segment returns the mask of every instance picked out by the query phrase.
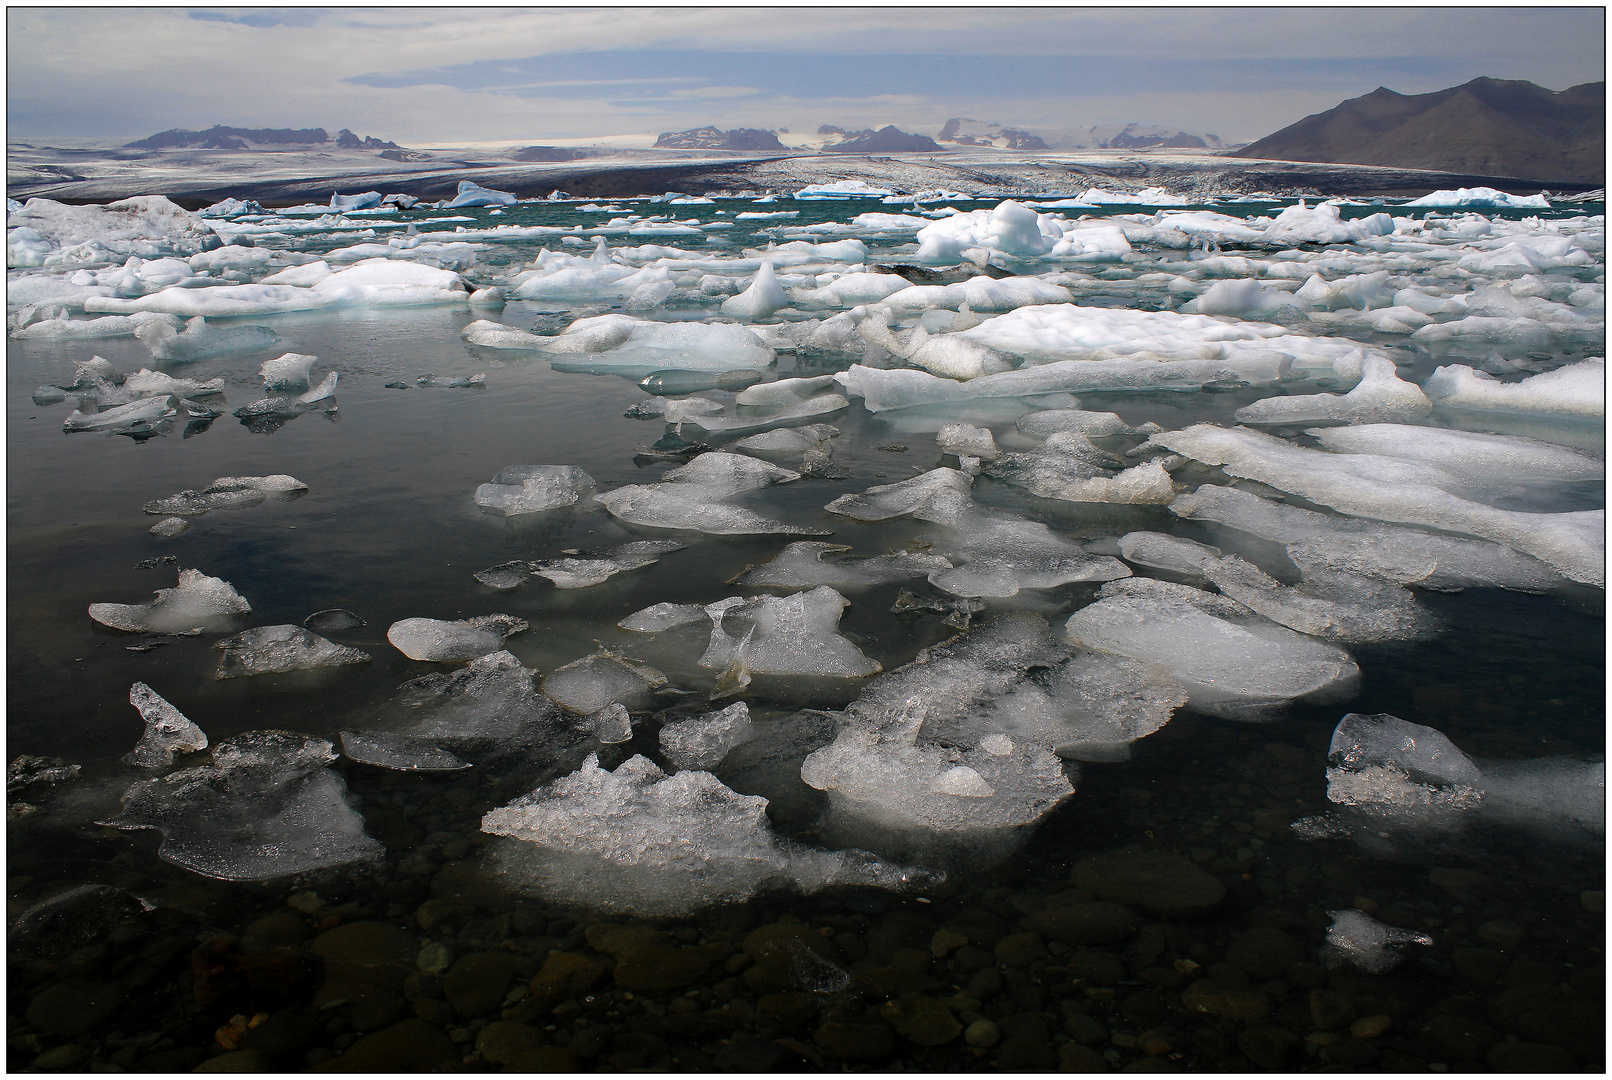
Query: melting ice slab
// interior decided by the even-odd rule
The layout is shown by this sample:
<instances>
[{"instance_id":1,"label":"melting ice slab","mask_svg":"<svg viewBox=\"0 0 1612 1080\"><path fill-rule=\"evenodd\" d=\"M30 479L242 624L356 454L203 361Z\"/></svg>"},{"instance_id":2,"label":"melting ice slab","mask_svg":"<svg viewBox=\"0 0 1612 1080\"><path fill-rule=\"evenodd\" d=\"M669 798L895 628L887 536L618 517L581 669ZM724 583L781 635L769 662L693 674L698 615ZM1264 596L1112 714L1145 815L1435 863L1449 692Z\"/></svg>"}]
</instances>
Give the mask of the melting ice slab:
<instances>
[{"instance_id":1,"label":"melting ice slab","mask_svg":"<svg viewBox=\"0 0 1612 1080\"><path fill-rule=\"evenodd\" d=\"M1356 909L1328 912L1334 921L1326 936L1327 943L1322 950L1322 957L1330 966L1337 967L1347 964L1374 974L1387 972L1397 965L1401 958L1397 946L1405 944L1433 945L1433 939L1427 935L1385 925Z\"/></svg>"},{"instance_id":2,"label":"melting ice slab","mask_svg":"<svg viewBox=\"0 0 1612 1080\"><path fill-rule=\"evenodd\" d=\"M146 503L143 508L146 514L187 517L198 516L217 509L239 509L259 505L271 496L287 499L294 498L309 490L307 485L284 473L260 477L219 477L204 489L183 491L168 497Z\"/></svg>"},{"instance_id":3,"label":"melting ice slab","mask_svg":"<svg viewBox=\"0 0 1612 1080\"><path fill-rule=\"evenodd\" d=\"M450 752L440 748L430 741L392 733L375 731L363 732L344 731L340 735L342 753L352 761L380 767L404 771L431 772L459 771L472 766Z\"/></svg>"},{"instance_id":4,"label":"melting ice slab","mask_svg":"<svg viewBox=\"0 0 1612 1080\"><path fill-rule=\"evenodd\" d=\"M711 451L700 455L686 465L666 472L660 484L623 486L596 498L617 519L641 526L698 531L721 535L782 534L825 535L825 531L784 523L731 504L727 501L772 484L800 479L800 474L742 455Z\"/></svg>"},{"instance_id":5,"label":"melting ice slab","mask_svg":"<svg viewBox=\"0 0 1612 1080\"><path fill-rule=\"evenodd\" d=\"M204 732L169 703L143 682L135 682L131 687L129 696L130 704L137 708L145 724L145 730L138 744L123 760L136 767L156 769L171 765L176 752L191 752L206 749L209 743Z\"/></svg>"},{"instance_id":6,"label":"melting ice slab","mask_svg":"<svg viewBox=\"0 0 1612 1080\"><path fill-rule=\"evenodd\" d=\"M1335 730L1328 757L1328 799L1366 813L1373 822L1416 827L1452 828L1471 815L1513 826L1518 826L1576 841L1604 836L1605 762L1559 757L1476 762L1439 730L1387 715L1348 714Z\"/></svg>"},{"instance_id":7,"label":"melting ice slab","mask_svg":"<svg viewBox=\"0 0 1612 1080\"><path fill-rule=\"evenodd\" d=\"M213 647L224 652L215 676L220 679L367 663L372 657L358 649L338 645L300 626L286 624L250 629L215 642Z\"/></svg>"},{"instance_id":8,"label":"melting ice slab","mask_svg":"<svg viewBox=\"0 0 1612 1080\"><path fill-rule=\"evenodd\" d=\"M174 633L216 626L233 615L250 613L252 607L229 583L193 569L180 569L177 588L157 590L157 599L150 604L140 605L97 603L89 606L88 613L93 620L114 629L132 632Z\"/></svg>"},{"instance_id":9,"label":"melting ice slab","mask_svg":"<svg viewBox=\"0 0 1612 1080\"><path fill-rule=\"evenodd\" d=\"M722 710L666 725L658 733L663 754L680 769L714 769L732 748L754 737L756 729L750 718L747 703L739 702Z\"/></svg>"},{"instance_id":10,"label":"melting ice slab","mask_svg":"<svg viewBox=\"0 0 1612 1080\"><path fill-rule=\"evenodd\" d=\"M1258 432L1199 424L1183 430L1154 435L1152 442L1205 463L1222 466L1229 475L1255 480L1357 517L1436 528L1490 540L1534 556L1575 581L1605 587L1605 510L1558 513L1530 513L1503 510L1457 496L1441 485L1459 485L1454 475L1421 463L1369 454L1335 454L1300 446Z\"/></svg>"},{"instance_id":11,"label":"melting ice slab","mask_svg":"<svg viewBox=\"0 0 1612 1080\"><path fill-rule=\"evenodd\" d=\"M524 620L504 614L493 614L460 621L445 621L422 618L410 618L393 623L387 632L388 640L412 660L443 661L471 660L500 651L506 638L528 628L529 624Z\"/></svg>"},{"instance_id":12,"label":"melting ice slab","mask_svg":"<svg viewBox=\"0 0 1612 1080\"><path fill-rule=\"evenodd\" d=\"M579 467L568 465L536 465L532 466L509 466L499 472L490 483L479 485L473 498L478 506L510 516L556 509L577 503L584 493L594 487L595 480Z\"/></svg>"},{"instance_id":13,"label":"melting ice slab","mask_svg":"<svg viewBox=\"0 0 1612 1080\"><path fill-rule=\"evenodd\" d=\"M104 824L123 829L156 829L165 836L158 852L162 858L203 875L219 879L257 881L380 858L384 847L364 834L362 817L347 803L345 781L325 766L336 757L329 741L284 731L253 731L214 745L211 763L135 784L124 795L122 812Z\"/></svg>"},{"instance_id":14,"label":"melting ice slab","mask_svg":"<svg viewBox=\"0 0 1612 1080\"><path fill-rule=\"evenodd\" d=\"M1074 613L1064 627L1065 640L1084 649L1128 657L1165 668L1188 693L1191 706L1199 711L1231 719L1264 719L1292 700L1320 701L1339 700L1355 692L1360 669L1345 651L1266 620L1232 600L1183 585L1149 579L1133 578L1104 585L1097 602Z\"/></svg>"},{"instance_id":15,"label":"melting ice slab","mask_svg":"<svg viewBox=\"0 0 1612 1080\"><path fill-rule=\"evenodd\" d=\"M805 757L800 776L809 785L830 794L830 824L836 835L877 851L907 853L923 861L984 864L1000 861L1027 840L1032 826L1074 792L1062 763L1038 742L1007 734L983 715L991 702L1020 683L1030 667L1056 662L1067 654L1052 641L1046 622L1031 614L1001 616L970 634L924 651L914 662L871 681L848 708L835 740Z\"/></svg>"},{"instance_id":16,"label":"melting ice slab","mask_svg":"<svg viewBox=\"0 0 1612 1080\"><path fill-rule=\"evenodd\" d=\"M810 893L833 885L868 885L897 889L926 876L858 851L822 851L779 840L768 827L765 798L737 794L706 771L684 771L670 777L646 758L635 755L612 772L601 768L592 754L580 770L484 816L482 831L519 841L500 852L504 875L552 902L652 917L682 916L709 904L745 901L767 887L787 887Z\"/></svg>"},{"instance_id":17,"label":"melting ice slab","mask_svg":"<svg viewBox=\"0 0 1612 1080\"><path fill-rule=\"evenodd\" d=\"M1289 558L1307 574L1314 568L1352 572L1392 583L1441 590L1483 586L1539 591L1561 582L1557 574L1536 559L1486 541L1445 536L1351 518L1340 517L1275 502L1235 487L1204 485L1171 503L1171 512L1182 518L1214 522L1286 546Z\"/></svg>"}]
</instances>

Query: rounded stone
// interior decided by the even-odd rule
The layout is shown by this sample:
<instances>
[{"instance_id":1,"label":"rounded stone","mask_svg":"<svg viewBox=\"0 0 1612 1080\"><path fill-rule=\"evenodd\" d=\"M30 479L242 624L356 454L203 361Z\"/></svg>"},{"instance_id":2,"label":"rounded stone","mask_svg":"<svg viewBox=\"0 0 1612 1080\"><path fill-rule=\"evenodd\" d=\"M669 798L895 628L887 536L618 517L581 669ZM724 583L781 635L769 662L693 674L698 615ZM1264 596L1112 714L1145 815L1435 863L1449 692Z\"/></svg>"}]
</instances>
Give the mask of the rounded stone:
<instances>
[{"instance_id":1,"label":"rounded stone","mask_svg":"<svg viewBox=\"0 0 1612 1080\"><path fill-rule=\"evenodd\" d=\"M873 1022L843 1021L830 1021L821 1025L814 1034L813 1041L829 1060L845 1062L874 1062L886 1060L897 1052L897 1044L894 1036L885 1024Z\"/></svg>"},{"instance_id":2,"label":"rounded stone","mask_svg":"<svg viewBox=\"0 0 1612 1080\"><path fill-rule=\"evenodd\" d=\"M309 948L328 963L359 964L380 964L406 962L417 950L414 936L400 927L372 921L359 921L333 928L316 937Z\"/></svg>"},{"instance_id":3,"label":"rounded stone","mask_svg":"<svg viewBox=\"0 0 1612 1080\"><path fill-rule=\"evenodd\" d=\"M299 946L309 937L309 928L301 917L289 911L279 911L247 924L240 939L241 952L251 952Z\"/></svg>"},{"instance_id":4,"label":"rounded stone","mask_svg":"<svg viewBox=\"0 0 1612 1080\"><path fill-rule=\"evenodd\" d=\"M1182 994L1183 1005L1190 1011L1209 1014L1232 1020L1256 1020L1270 1015L1270 1002L1266 995L1258 990L1229 986L1207 978L1191 984Z\"/></svg>"},{"instance_id":5,"label":"rounded stone","mask_svg":"<svg viewBox=\"0 0 1612 1080\"><path fill-rule=\"evenodd\" d=\"M1490 1070L1497 1073L1570 1073L1578 1070L1577 1058L1564 1048L1544 1044L1519 1042L1501 1042L1490 1048L1485 1060Z\"/></svg>"},{"instance_id":6,"label":"rounded stone","mask_svg":"<svg viewBox=\"0 0 1612 1080\"><path fill-rule=\"evenodd\" d=\"M1043 1072L1057 1069L1059 1062L1057 1051L1050 1043L1031 1039L1020 1036L1007 1039L997 1049L996 1062L999 1069L1010 1072Z\"/></svg>"},{"instance_id":7,"label":"rounded stone","mask_svg":"<svg viewBox=\"0 0 1612 1080\"><path fill-rule=\"evenodd\" d=\"M719 957L722 946L712 946L681 948L659 944L653 944L619 954L618 962L614 970L614 981L622 988L639 992L658 992L684 988L699 979Z\"/></svg>"},{"instance_id":8,"label":"rounded stone","mask_svg":"<svg viewBox=\"0 0 1612 1080\"><path fill-rule=\"evenodd\" d=\"M1082 946L1112 944L1129 938L1139 926L1139 918L1129 908L1115 902L1095 901L1045 909L1027 919L1030 928L1046 937L1071 945Z\"/></svg>"},{"instance_id":9,"label":"rounded stone","mask_svg":"<svg viewBox=\"0 0 1612 1080\"><path fill-rule=\"evenodd\" d=\"M414 1072L433 1071L436 1066L449 1061L458 1062L461 1056L450 1039L440 1028L419 1019L410 1019L364 1036L356 1041L344 1054L316 1065L309 1071L332 1072Z\"/></svg>"},{"instance_id":10,"label":"rounded stone","mask_svg":"<svg viewBox=\"0 0 1612 1080\"><path fill-rule=\"evenodd\" d=\"M1186 859L1163 852L1122 852L1102 854L1084 859L1073 868L1070 879L1075 887L1087 890L1101 899L1125 904L1161 917L1180 917L1194 915L1215 907L1225 899L1226 891L1221 882Z\"/></svg>"},{"instance_id":11,"label":"rounded stone","mask_svg":"<svg viewBox=\"0 0 1612 1080\"><path fill-rule=\"evenodd\" d=\"M963 1034L964 1040L968 1045L981 1048L989 1048L996 1045L1001 1040L1001 1032L997 1025L989 1019L981 1019L969 1024L964 1030Z\"/></svg>"},{"instance_id":12,"label":"rounded stone","mask_svg":"<svg viewBox=\"0 0 1612 1080\"><path fill-rule=\"evenodd\" d=\"M430 974L440 974L447 971L452 967L455 958L452 949L441 942L428 944L417 953L416 964L420 971Z\"/></svg>"},{"instance_id":13,"label":"rounded stone","mask_svg":"<svg viewBox=\"0 0 1612 1080\"><path fill-rule=\"evenodd\" d=\"M1285 1068L1300 1046L1301 1040L1297 1034L1284 1029L1268 1026L1248 1028L1237 1035L1237 1047L1249 1061L1262 1068L1271 1070Z\"/></svg>"},{"instance_id":14,"label":"rounded stone","mask_svg":"<svg viewBox=\"0 0 1612 1080\"><path fill-rule=\"evenodd\" d=\"M1027 967L1032 963L1047 956L1047 951L1041 935L1031 932L1006 935L995 945L994 954L997 959L1011 967Z\"/></svg>"},{"instance_id":15,"label":"rounded stone","mask_svg":"<svg viewBox=\"0 0 1612 1080\"><path fill-rule=\"evenodd\" d=\"M112 1016L122 1005L125 999L124 991L115 985L79 979L67 979L48 988L35 997L26 1008L26 1019L46 1033L71 1038L84 1034Z\"/></svg>"},{"instance_id":16,"label":"rounded stone","mask_svg":"<svg viewBox=\"0 0 1612 1080\"><path fill-rule=\"evenodd\" d=\"M1068 1043L1059 1048L1059 1070L1063 1072L1098 1073L1111 1071L1111 1066L1102 1054L1088 1046L1077 1043Z\"/></svg>"},{"instance_id":17,"label":"rounded stone","mask_svg":"<svg viewBox=\"0 0 1612 1080\"><path fill-rule=\"evenodd\" d=\"M460 1017L468 1019L486 1015L501 1006L511 982L524 965L524 961L515 955L498 952L480 952L461 957L444 978L443 993Z\"/></svg>"},{"instance_id":18,"label":"rounded stone","mask_svg":"<svg viewBox=\"0 0 1612 1080\"><path fill-rule=\"evenodd\" d=\"M1109 1037L1109 1030L1098 1020L1086 1013L1076 1013L1066 1018L1063 1025L1063 1031L1077 1042L1084 1045L1098 1045L1107 1041Z\"/></svg>"},{"instance_id":19,"label":"rounded stone","mask_svg":"<svg viewBox=\"0 0 1612 1080\"><path fill-rule=\"evenodd\" d=\"M887 1002L881 1008L881 1015L898 1034L919 1045L940 1046L954 1039L963 1031L962 1026L941 1001L916 993L905 993Z\"/></svg>"},{"instance_id":20,"label":"rounded stone","mask_svg":"<svg viewBox=\"0 0 1612 1080\"><path fill-rule=\"evenodd\" d=\"M192 1069L192 1073L260 1073L268 1071L270 1060L258 1051L237 1051L224 1053L204 1061Z\"/></svg>"},{"instance_id":21,"label":"rounded stone","mask_svg":"<svg viewBox=\"0 0 1612 1080\"><path fill-rule=\"evenodd\" d=\"M1298 940L1281 930L1270 927L1257 927L1234 934L1225 951L1226 961L1240 968L1255 980L1266 981L1280 978L1291 964L1301 962L1308 953Z\"/></svg>"},{"instance_id":22,"label":"rounded stone","mask_svg":"<svg viewBox=\"0 0 1612 1080\"><path fill-rule=\"evenodd\" d=\"M532 1026L514 1021L500 1020L489 1025L478 1034L475 1043L476 1050L485 1061L503 1065L511 1063L523 1055L542 1048L547 1042L542 1032Z\"/></svg>"},{"instance_id":23,"label":"rounded stone","mask_svg":"<svg viewBox=\"0 0 1612 1080\"><path fill-rule=\"evenodd\" d=\"M76 1044L68 1043L45 1051L34 1058L32 1062L33 1067L44 1070L59 1070L72 1069L86 1061L91 1056L89 1050Z\"/></svg>"},{"instance_id":24,"label":"rounded stone","mask_svg":"<svg viewBox=\"0 0 1612 1080\"><path fill-rule=\"evenodd\" d=\"M1309 997L1309 1008L1311 1019L1317 1029L1324 1031L1333 1031L1341 1028L1354 1018L1355 1008L1348 999L1337 993L1323 988L1311 990Z\"/></svg>"}]
</instances>

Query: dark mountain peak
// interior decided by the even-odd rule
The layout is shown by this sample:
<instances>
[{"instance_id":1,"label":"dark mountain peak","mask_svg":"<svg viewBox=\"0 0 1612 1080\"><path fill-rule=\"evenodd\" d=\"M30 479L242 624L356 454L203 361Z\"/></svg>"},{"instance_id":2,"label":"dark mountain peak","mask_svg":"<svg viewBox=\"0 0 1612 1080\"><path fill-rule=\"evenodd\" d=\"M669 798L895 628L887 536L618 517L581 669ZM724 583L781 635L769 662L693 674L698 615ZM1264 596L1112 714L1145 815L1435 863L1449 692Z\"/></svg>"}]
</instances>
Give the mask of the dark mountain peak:
<instances>
[{"instance_id":1,"label":"dark mountain peak","mask_svg":"<svg viewBox=\"0 0 1612 1080\"><path fill-rule=\"evenodd\" d=\"M735 129L724 131L710 125L681 132L662 133L654 144L656 148L738 150L742 151L781 150L786 149L777 138L774 132L755 129Z\"/></svg>"},{"instance_id":2,"label":"dark mountain peak","mask_svg":"<svg viewBox=\"0 0 1612 1080\"><path fill-rule=\"evenodd\" d=\"M944 149L930 137L903 132L891 124L879 130L851 133L839 142L827 145L823 148L825 152L842 153L940 152Z\"/></svg>"},{"instance_id":3,"label":"dark mountain peak","mask_svg":"<svg viewBox=\"0 0 1612 1080\"><path fill-rule=\"evenodd\" d=\"M1431 169L1481 176L1510 177L1536 182L1604 184L1604 83L1585 84L1559 93L1526 81L1479 77L1459 86L1421 95L1402 95L1381 86L1370 94L1344 101L1329 111L1311 115L1237 152L1241 157Z\"/></svg>"},{"instance_id":4,"label":"dark mountain peak","mask_svg":"<svg viewBox=\"0 0 1612 1080\"><path fill-rule=\"evenodd\" d=\"M215 125L203 132L174 128L126 145L131 148L149 149L182 148L248 150L253 147L313 145L326 144L333 141L325 129L251 129ZM370 137L360 138L348 129L342 129L334 140L339 147L369 149L402 149L394 143Z\"/></svg>"}]
</instances>

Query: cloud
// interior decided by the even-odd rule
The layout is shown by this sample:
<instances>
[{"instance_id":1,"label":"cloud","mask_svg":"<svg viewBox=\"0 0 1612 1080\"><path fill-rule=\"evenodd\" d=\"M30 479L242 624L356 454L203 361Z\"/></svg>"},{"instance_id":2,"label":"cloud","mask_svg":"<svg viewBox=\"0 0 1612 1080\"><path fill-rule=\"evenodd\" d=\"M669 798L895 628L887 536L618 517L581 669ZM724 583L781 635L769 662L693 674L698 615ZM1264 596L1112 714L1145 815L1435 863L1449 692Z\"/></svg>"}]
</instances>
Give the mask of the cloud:
<instances>
[{"instance_id":1,"label":"cloud","mask_svg":"<svg viewBox=\"0 0 1612 1080\"><path fill-rule=\"evenodd\" d=\"M509 139L511 143L701 126L808 127L886 122L932 130L953 114L1025 126L1062 127L1136 121L1252 139L1383 84L1405 93L1428 92L1484 75L1532 80L1555 89L1603 78L1605 16L1600 8L1358 8L840 8L830 17L801 8L8 8L8 115L12 137L129 140L167 127L246 126L347 128L417 145Z\"/></svg>"},{"instance_id":2,"label":"cloud","mask_svg":"<svg viewBox=\"0 0 1612 1080\"><path fill-rule=\"evenodd\" d=\"M193 20L232 23L249 27L268 28L281 26L298 27L315 26L322 14L314 9L299 8L265 9L231 9L227 10L207 9L187 10L186 15Z\"/></svg>"},{"instance_id":3,"label":"cloud","mask_svg":"<svg viewBox=\"0 0 1612 1080\"><path fill-rule=\"evenodd\" d=\"M729 86L706 86L708 87L675 89L669 92L669 96L677 98L710 100L754 96L763 92L753 87Z\"/></svg>"}]
</instances>

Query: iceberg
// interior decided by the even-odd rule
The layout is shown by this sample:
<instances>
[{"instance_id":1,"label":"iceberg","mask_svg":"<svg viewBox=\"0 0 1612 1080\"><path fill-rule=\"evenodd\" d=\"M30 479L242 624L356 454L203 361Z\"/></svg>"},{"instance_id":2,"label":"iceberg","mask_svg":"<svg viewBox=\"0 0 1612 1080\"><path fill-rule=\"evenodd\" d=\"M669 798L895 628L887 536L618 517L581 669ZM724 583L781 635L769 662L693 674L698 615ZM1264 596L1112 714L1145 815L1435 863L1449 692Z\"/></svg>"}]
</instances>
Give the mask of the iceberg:
<instances>
[{"instance_id":1,"label":"iceberg","mask_svg":"<svg viewBox=\"0 0 1612 1080\"><path fill-rule=\"evenodd\" d=\"M1228 474L1265 483L1353 516L1399 524L1418 525L1490 540L1535 557L1570 579L1604 588L1605 510L1556 513L1531 513L1498 509L1451 494L1446 486L1459 487L1460 481L1449 473L1422 464L1367 454L1335 454L1299 446L1247 429L1224 429L1201 423L1185 430L1154 435L1152 442L1205 463L1221 466Z\"/></svg>"},{"instance_id":2,"label":"iceberg","mask_svg":"<svg viewBox=\"0 0 1612 1080\"><path fill-rule=\"evenodd\" d=\"M125 762L138 768L157 769L171 767L176 753L201 751L208 747L208 739L203 731L143 682L134 682L130 688L129 701L139 712L145 724L145 730L136 747L122 758Z\"/></svg>"},{"instance_id":3,"label":"iceberg","mask_svg":"<svg viewBox=\"0 0 1612 1080\"><path fill-rule=\"evenodd\" d=\"M631 711L642 711L654 704L652 692L666 685L666 677L654 668L602 648L592 654L555 669L543 680L543 692L566 711L586 716L595 714L618 703Z\"/></svg>"},{"instance_id":4,"label":"iceberg","mask_svg":"<svg viewBox=\"0 0 1612 1080\"><path fill-rule=\"evenodd\" d=\"M121 812L102 823L118 829L155 829L164 835L158 854L162 859L210 878L237 881L260 881L380 859L385 848L364 833L364 821L348 802L345 781L327 766L336 756L329 741L285 731L251 731L213 745L212 762L134 784L124 795Z\"/></svg>"},{"instance_id":5,"label":"iceberg","mask_svg":"<svg viewBox=\"0 0 1612 1080\"><path fill-rule=\"evenodd\" d=\"M468 180L459 182L456 196L452 200L437 204L439 209L455 209L471 207L502 207L515 205L518 200L512 193L489 189Z\"/></svg>"},{"instance_id":6,"label":"iceberg","mask_svg":"<svg viewBox=\"0 0 1612 1080\"><path fill-rule=\"evenodd\" d=\"M99 603L89 605L88 613L93 620L108 627L134 633L173 634L227 625L235 615L251 613L251 606L229 583L194 569L180 569L176 588L157 590L155 602L143 605Z\"/></svg>"},{"instance_id":7,"label":"iceberg","mask_svg":"<svg viewBox=\"0 0 1612 1080\"><path fill-rule=\"evenodd\" d=\"M249 629L215 642L212 646L223 653L215 676L220 679L367 663L372 657L360 650L338 645L300 626L287 624Z\"/></svg>"},{"instance_id":8,"label":"iceberg","mask_svg":"<svg viewBox=\"0 0 1612 1080\"><path fill-rule=\"evenodd\" d=\"M494 614L458 621L443 621L424 618L409 618L394 623L387 629L387 640L410 659L444 662L472 660L501 651L505 639L528 628L529 624L524 620L504 614Z\"/></svg>"},{"instance_id":9,"label":"iceberg","mask_svg":"<svg viewBox=\"0 0 1612 1080\"><path fill-rule=\"evenodd\" d=\"M593 478L579 467L568 465L536 465L532 466L510 466L501 470L490 483L479 486L474 495L475 505L511 516L557 509L576 504L595 484Z\"/></svg>"},{"instance_id":10,"label":"iceberg","mask_svg":"<svg viewBox=\"0 0 1612 1080\"><path fill-rule=\"evenodd\" d=\"M1351 696L1358 684L1359 668L1345 651L1268 621L1233 600L1174 583L1139 578L1104 584L1097 602L1075 612L1064 626L1064 640L1085 650L1126 657L1167 669L1172 679L1186 690L1190 706L1200 712L1229 719L1256 720L1268 718L1291 701L1332 702Z\"/></svg>"},{"instance_id":11,"label":"iceberg","mask_svg":"<svg viewBox=\"0 0 1612 1080\"><path fill-rule=\"evenodd\" d=\"M283 499L295 498L308 491L308 486L288 475L276 474L262 477L219 477L204 489L183 491L171 496L144 504L143 511L151 515L190 517L197 516L219 509L242 509L261 504L272 496Z\"/></svg>"},{"instance_id":12,"label":"iceberg","mask_svg":"<svg viewBox=\"0 0 1612 1080\"><path fill-rule=\"evenodd\" d=\"M777 839L767 822L765 797L738 795L706 771L686 770L670 776L639 754L609 772L591 754L578 771L484 816L482 831L514 840L499 853L502 874L511 883L534 891L551 903L584 905L590 909L652 917L684 916L711 904L744 902L765 888L783 886L810 893L827 887L860 885L898 889L928 878L915 870L891 865L861 851L824 851Z\"/></svg>"}]
</instances>

